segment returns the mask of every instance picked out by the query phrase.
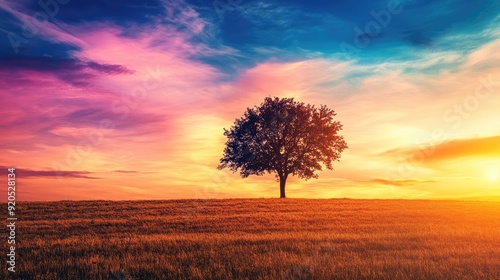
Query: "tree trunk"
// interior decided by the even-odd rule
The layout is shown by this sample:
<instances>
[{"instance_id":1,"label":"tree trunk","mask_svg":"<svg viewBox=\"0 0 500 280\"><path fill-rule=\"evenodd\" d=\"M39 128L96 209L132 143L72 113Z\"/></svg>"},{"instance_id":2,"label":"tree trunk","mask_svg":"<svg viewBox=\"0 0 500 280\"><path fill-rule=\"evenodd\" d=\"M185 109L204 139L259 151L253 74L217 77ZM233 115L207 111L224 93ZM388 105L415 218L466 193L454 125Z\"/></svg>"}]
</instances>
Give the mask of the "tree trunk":
<instances>
[{"instance_id":1,"label":"tree trunk","mask_svg":"<svg viewBox=\"0 0 500 280\"><path fill-rule=\"evenodd\" d=\"M280 198L286 198L285 192L285 188L287 176L280 176Z\"/></svg>"}]
</instances>

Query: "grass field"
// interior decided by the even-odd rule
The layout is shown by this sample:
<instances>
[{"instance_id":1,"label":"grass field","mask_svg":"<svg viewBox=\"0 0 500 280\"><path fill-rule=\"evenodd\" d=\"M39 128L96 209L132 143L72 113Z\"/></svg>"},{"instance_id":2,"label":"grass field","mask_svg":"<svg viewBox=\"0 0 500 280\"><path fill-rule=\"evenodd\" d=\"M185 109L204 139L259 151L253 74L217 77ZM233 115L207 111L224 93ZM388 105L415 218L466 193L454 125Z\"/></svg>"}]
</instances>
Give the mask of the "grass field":
<instances>
[{"instance_id":1,"label":"grass field","mask_svg":"<svg viewBox=\"0 0 500 280\"><path fill-rule=\"evenodd\" d=\"M16 274L7 273L6 257L1 258L2 269L0 279L500 279L500 202L391 200L356 200L342 199L320 200L292 199L236 199L229 200L127 201L120 202L104 201L73 202L69 201L44 203L32 202L20 203L18 207ZM3 230L2 239L7 250L7 231Z\"/></svg>"}]
</instances>

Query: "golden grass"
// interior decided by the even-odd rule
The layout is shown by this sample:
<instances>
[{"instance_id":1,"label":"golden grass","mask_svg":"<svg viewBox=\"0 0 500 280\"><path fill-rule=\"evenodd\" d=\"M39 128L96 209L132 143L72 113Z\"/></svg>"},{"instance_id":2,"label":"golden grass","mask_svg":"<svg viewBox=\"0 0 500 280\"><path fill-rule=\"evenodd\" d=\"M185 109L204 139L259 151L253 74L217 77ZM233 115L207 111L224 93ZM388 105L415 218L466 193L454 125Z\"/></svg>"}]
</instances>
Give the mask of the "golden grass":
<instances>
[{"instance_id":1,"label":"golden grass","mask_svg":"<svg viewBox=\"0 0 500 280\"><path fill-rule=\"evenodd\" d=\"M391 200L356 200L342 199L320 200L296 199L235 199L229 200L127 201L118 202L104 201L71 202L67 201L46 203L30 202L19 203L17 229L17 262L15 274L7 274L5 256L0 262L4 269L0 273L0 279L419 279L500 279L500 202ZM3 230L2 240L7 248L6 236Z\"/></svg>"}]
</instances>

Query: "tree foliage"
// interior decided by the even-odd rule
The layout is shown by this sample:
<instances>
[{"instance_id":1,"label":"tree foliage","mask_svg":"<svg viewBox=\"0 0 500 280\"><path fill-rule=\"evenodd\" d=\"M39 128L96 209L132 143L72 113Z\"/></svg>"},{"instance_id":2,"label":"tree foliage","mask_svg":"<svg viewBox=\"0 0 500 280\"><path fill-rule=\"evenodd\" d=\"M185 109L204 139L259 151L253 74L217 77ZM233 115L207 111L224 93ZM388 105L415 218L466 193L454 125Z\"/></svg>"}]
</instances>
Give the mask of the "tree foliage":
<instances>
[{"instance_id":1,"label":"tree foliage","mask_svg":"<svg viewBox=\"0 0 500 280\"><path fill-rule=\"evenodd\" d=\"M319 178L315 172L324 166L329 169L333 169L332 163L339 160L342 151L346 149L347 145L343 137L337 134L343 127L338 121L334 121L335 112L323 105L319 107L295 101L291 98L273 98L267 97L261 105L253 108L248 108L242 117L237 119L229 130L224 129L224 134L227 138L224 154L220 161L219 169L228 168L234 172L240 171L242 178L251 175L262 175L267 172L275 173L280 182L281 197L285 197L284 187L289 174L305 179Z\"/></svg>"}]
</instances>

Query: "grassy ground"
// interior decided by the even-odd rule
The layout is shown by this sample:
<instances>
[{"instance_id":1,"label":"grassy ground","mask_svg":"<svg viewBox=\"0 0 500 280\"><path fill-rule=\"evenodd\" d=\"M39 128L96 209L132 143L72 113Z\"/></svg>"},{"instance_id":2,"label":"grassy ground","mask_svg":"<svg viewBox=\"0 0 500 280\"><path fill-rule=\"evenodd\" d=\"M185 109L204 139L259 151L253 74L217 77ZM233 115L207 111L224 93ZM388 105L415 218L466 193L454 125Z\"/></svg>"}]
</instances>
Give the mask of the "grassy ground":
<instances>
[{"instance_id":1,"label":"grassy ground","mask_svg":"<svg viewBox=\"0 0 500 280\"><path fill-rule=\"evenodd\" d=\"M235 199L231 200L136 201L130 202L91 201L85 202L20 203L18 207L16 274L7 273L6 257L1 258L0 263L4 268L0 273L0 279L418 279L500 279L500 204L496 202L374 200ZM1 232L7 250L7 230Z\"/></svg>"}]
</instances>

